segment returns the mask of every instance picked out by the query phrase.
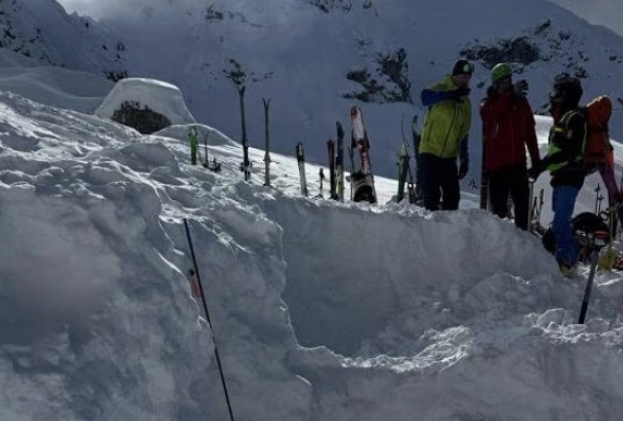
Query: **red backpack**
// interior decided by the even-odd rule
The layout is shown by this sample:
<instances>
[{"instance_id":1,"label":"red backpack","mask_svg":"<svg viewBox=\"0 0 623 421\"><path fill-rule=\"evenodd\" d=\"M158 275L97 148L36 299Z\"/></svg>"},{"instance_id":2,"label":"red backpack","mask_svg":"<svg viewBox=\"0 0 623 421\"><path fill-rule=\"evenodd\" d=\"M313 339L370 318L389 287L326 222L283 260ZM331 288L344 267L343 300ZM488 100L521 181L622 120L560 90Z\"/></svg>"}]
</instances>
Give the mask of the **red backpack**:
<instances>
[{"instance_id":1,"label":"red backpack","mask_svg":"<svg viewBox=\"0 0 623 421\"><path fill-rule=\"evenodd\" d=\"M612 102L606 95L596 97L583 108L587 126L587 131L584 155L584 160L587 171L592 172L607 163L613 164L613 149L610 143L608 128L608 123L612 113Z\"/></svg>"}]
</instances>

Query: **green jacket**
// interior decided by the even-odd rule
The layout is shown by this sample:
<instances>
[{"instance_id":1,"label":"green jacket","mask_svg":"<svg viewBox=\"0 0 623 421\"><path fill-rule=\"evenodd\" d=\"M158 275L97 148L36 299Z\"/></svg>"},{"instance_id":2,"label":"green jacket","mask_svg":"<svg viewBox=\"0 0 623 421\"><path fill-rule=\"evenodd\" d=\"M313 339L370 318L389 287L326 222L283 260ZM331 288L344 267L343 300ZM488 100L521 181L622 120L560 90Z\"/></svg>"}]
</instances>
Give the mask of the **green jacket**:
<instances>
[{"instance_id":1,"label":"green jacket","mask_svg":"<svg viewBox=\"0 0 623 421\"><path fill-rule=\"evenodd\" d=\"M198 149L198 138L197 133L193 132L190 132L189 134L189 138L191 150L195 150Z\"/></svg>"},{"instance_id":2,"label":"green jacket","mask_svg":"<svg viewBox=\"0 0 623 421\"><path fill-rule=\"evenodd\" d=\"M419 153L428 153L443 158L455 158L459 156L460 148L460 142L468 136L471 126L471 103L468 96L464 96L457 99L442 99L428 106L422 131ZM442 81L427 89L437 94L454 90L458 88L453 82L450 75L446 75Z\"/></svg>"}]
</instances>

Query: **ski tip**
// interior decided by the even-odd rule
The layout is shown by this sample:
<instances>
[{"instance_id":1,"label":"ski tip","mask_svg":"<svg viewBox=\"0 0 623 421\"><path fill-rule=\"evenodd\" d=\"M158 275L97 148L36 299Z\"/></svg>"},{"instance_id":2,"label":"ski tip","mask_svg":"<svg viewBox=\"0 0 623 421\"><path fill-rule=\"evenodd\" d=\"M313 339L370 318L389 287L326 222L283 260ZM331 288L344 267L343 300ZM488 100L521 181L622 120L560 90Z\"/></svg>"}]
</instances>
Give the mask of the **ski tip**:
<instances>
[{"instance_id":1,"label":"ski tip","mask_svg":"<svg viewBox=\"0 0 623 421\"><path fill-rule=\"evenodd\" d=\"M359 108L356 106L352 106L350 112L351 118L355 118L360 112Z\"/></svg>"}]
</instances>

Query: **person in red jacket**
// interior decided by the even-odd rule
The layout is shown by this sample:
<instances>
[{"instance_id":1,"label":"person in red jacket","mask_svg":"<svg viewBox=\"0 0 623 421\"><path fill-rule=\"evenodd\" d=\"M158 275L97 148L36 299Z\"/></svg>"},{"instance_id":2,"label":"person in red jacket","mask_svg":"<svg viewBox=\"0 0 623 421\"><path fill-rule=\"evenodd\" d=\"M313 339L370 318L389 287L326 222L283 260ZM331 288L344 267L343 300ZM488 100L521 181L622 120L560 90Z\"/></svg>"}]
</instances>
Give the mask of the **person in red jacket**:
<instances>
[{"instance_id":1,"label":"person in red jacket","mask_svg":"<svg viewBox=\"0 0 623 421\"><path fill-rule=\"evenodd\" d=\"M525 96L528 86L525 80L513 84L511 66L506 63L500 63L493 68L491 74L492 84L487 91L487 96L481 103L480 112L483 124L484 160L484 167L489 185L489 195L490 211L502 219L509 216L508 202L509 193L514 206L515 226L527 231L529 225L529 184L527 172L526 146L530 155L532 165L539 164L539 154L533 112Z\"/></svg>"}]
</instances>

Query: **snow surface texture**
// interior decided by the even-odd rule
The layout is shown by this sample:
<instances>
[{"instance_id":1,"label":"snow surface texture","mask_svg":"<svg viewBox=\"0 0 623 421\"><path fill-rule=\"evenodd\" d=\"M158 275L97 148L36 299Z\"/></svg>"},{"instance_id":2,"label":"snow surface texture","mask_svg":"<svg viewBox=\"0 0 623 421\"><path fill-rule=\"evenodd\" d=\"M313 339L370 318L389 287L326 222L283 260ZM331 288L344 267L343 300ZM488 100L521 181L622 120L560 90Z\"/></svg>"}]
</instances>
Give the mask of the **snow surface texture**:
<instances>
[{"instance_id":1,"label":"snow surface texture","mask_svg":"<svg viewBox=\"0 0 623 421\"><path fill-rule=\"evenodd\" d=\"M478 209L430 213L403 203L374 206L299 197L297 162L293 158L272 153L272 188L263 187L263 151L251 149L252 182L245 183L239 170L241 147L210 126L198 126L223 169L219 175L190 164L186 126L178 124L149 137L94 116L52 108L6 92L0 94L0 234L5 245L0 254L0 419L10 421L52 420L228 420L228 414L213 351L215 337L235 417L239 421L305 420L309 421L498 420L617 420L623 410L623 324L607 329L623 284L619 275L604 272L596 280L586 325L576 325L585 278L564 279L537 239ZM192 264L181 219L188 217L214 332L210 332L202 316L202 306L191 298L187 276ZM386 203L395 192L396 182L376 177L380 203ZM306 166L311 194L318 191L318 166ZM460 206L473 208L477 200L467 197Z\"/></svg>"}]
</instances>

